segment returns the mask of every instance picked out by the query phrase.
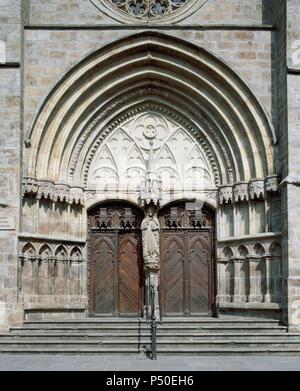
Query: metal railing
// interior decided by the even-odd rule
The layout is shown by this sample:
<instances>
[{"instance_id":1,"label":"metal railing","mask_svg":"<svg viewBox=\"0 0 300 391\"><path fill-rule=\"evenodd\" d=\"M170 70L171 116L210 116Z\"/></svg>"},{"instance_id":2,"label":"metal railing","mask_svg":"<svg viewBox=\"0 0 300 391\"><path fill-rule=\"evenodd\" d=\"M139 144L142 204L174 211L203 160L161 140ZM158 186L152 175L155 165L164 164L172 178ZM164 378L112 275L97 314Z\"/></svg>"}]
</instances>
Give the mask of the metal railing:
<instances>
[{"instance_id":1,"label":"metal railing","mask_svg":"<svg viewBox=\"0 0 300 391\"><path fill-rule=\"evenodd\" d=\"M151 354L150 356L151 360L156 360L157 358L156 345L156 324L155 305L155 289L153 283L150 288L150 306L151 310L150 314L151 332Z\"/></svg>"}]
</instances>

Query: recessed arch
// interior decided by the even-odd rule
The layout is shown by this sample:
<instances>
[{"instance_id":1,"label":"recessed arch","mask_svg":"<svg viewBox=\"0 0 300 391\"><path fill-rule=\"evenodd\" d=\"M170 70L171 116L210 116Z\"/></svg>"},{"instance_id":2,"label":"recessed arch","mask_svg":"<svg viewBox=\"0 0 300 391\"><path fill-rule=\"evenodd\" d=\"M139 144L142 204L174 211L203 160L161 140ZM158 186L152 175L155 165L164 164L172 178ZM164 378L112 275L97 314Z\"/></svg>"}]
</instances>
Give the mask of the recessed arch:
<instances>
[{"instance_id":1,"label":"recessed arch","mask_svg":"<svg viewBox=\"0 0 300 391\"><path fill-rule=\"evenodd\" d=\"M171 107L174 113L185 120L189 118L191 128L206 141L207 148L215 162L221 184L254 178L262 178L275 173L274 158L274 146L276 139L271 123L263 107L246 83L223 61L211 53L188 42L156 32L145 32L126 37L101 48L74 66L54 88L40 108L30 131L31 147L26 152L26 174L33 177L64 181L69 178L62 178L63 168L70 166L70 161L91 147L92 141L98 138L123 116L128 115L138 102L160 101L165 107Z\"/></svg>"},{"instance_id":2,"label":"recessed arch","mask_svg":"<svg viewBox=\"0 0 300 391\"><path fill-rule=\"evenodd\" d=\"M253 249L254 249L255 255L260 257L264 255L265 254L265 250L264 246L260 243L256 243Z\"/></svg>"},{"instance_id":3,"label":"recessed arch","mask_svg":"<svg viewBox=\"0 0 300 391\"><path fill-rule=\"evenodd\" d=\"M24 254L28 256L32 256L36 254L36 250L34 244L30 242L28 242L23 246L22 250L22 254Z\"/></svg>"}]
</instances>

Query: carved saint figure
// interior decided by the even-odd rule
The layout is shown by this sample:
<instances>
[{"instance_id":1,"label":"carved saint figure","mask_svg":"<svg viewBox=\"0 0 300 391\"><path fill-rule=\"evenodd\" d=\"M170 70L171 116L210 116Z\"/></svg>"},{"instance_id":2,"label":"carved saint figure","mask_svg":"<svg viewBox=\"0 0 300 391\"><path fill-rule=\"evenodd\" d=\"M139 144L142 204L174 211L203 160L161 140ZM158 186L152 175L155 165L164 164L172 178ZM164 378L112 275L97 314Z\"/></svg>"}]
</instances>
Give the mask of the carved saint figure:
<instances>
[{"instance_id":1,"label":"carved saint figure","mask_svg":"<svg viewBox=\"0 0 300 391\"><path fill-rule=\"evenodd\" d=\"M143 244L143 254L145 265L145 267L157 269L158 268L159 260L159 222L157 217L154 212L154 208L149 206L146 216L143 220L141 225Z\"/></svg>"}]
</instances>

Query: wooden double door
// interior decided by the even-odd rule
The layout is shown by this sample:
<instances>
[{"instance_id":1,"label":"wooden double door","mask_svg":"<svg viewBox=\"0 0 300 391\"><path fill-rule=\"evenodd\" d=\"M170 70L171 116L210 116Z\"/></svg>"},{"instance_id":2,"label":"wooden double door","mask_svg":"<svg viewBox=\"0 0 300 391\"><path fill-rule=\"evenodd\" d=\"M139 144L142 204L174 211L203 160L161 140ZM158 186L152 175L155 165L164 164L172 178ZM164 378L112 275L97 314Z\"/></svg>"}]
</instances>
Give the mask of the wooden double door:
<instances>
[{"instance_id":1,"label":"wooden double door","mask_svg":"<svg viewBox=\"0 0 300 391\"><path fill-rule=\"evenodd\" d=\"M142 242L140 226L143 217L140 212L130 208L118 205L106 208L101 208L89 217L89 248L90 266L89 273L90 311L93 315L106 316L124 316L135 317L143 315L144 301L144 277L142 255ZM161 230L160 235L160 303L163 316L198 316L211 313L213 301L212 229L208 218L206 226L196 223L201 218L193 215L189 216L179 208L174 208L160 215Z\"/></svg>"},{"instance_id":2,"label":"wooden double door","mask_svg":"<svg viewBox=\"0 0 300 391\"><path fill-rule=\"evenodd\" d=\"M173 231L166 231L161 233L161 273L160 277L161 297L162 314L165 316L198 316L210 314L212 307L212 283L211 279L212 271L210 235L209 230L175 230Z\"/></svg>"},{"instance_id":3,"label":"wooden double door","mask_svg":"<svg viewBox=\"0 0 300 391\"><path fill-rule=\"evenodd\" d=\"M91 243L90 247L91 255L91 272L92 314L102 316L126 316L130 317L142 315L143 272L142 263L141 236L139 231L125 232L116 231L114 232L103 232L91 234Z\"/></svg>"}]
</instances>

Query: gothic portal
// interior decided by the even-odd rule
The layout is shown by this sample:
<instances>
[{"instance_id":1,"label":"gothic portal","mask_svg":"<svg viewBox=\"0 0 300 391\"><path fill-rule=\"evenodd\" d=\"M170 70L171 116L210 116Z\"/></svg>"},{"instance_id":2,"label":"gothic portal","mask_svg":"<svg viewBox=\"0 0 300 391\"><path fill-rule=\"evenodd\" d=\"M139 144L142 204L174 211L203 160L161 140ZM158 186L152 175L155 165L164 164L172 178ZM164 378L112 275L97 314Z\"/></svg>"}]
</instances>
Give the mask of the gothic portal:
<instances>
[{"instance_id":1,"label":"gothic portal","mask_svg":"<svg viewBox=\"0 0 300 391\"><path fill-rule=\"evenodd\" d=\"M50 318L123 317L143 318L149 309L149 290L155 290L155 309L157 317L245 316L277 319L296 331L300 326L298 243L299 225L294 213L299 207L298 143L298 70L287 71L292 68L289 36L297 1L227 0L98 1L64 0L59 2L25 1L22 12L12 4L7 6L20 35L17 41L8 22L4 35L7 45L7 61L0 60L0 87L3 94L0 105L3 159L0 174L0 326L5 330L9 325Z\"/></svg>"},{"instance_id":2,"label":"gothic portal","mask_svg":"<svg viewBox=\"0 0 300 391\"><path fill-rule=\"evenodd\" d=\"M255 312L264 309L276 316L281 312L281 247L278 233L280 226L278 182L274 162L274 130L266 114L249 88L228 66L209 52L182 41L178 49L178 39L159 33L140 33L111 44L93 53L72 69L65 80L56 86L37 115L31 128L30 141L24 151L26 174L23 178L23 222L32 239L21 238L20 292L30 311L36 300L63 305L71 300L75 306L79 304L90 314L102 316L142 316L146 313L150 286L155 286L157 311L164 316L198 316L216 313L216 307L220 311L242 311L250 306ZM44 244L40 236L65 238L62 244L57 240ZM113 73L110 64L117 64Z\"/></svg>"}]
</instances>

